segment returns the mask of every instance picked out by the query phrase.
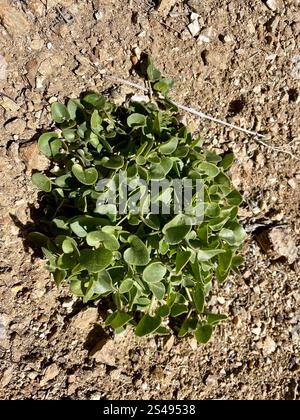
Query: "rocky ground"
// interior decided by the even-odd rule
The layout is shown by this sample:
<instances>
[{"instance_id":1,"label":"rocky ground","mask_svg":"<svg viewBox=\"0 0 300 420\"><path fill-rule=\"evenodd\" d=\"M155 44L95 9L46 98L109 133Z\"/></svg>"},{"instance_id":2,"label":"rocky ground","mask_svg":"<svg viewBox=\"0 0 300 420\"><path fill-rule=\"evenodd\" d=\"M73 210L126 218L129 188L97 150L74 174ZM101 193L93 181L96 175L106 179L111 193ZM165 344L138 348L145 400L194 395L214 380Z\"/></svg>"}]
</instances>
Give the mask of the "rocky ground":
<instances>
[{"instance_id":1,"label":"rocky ground","mask_svg":"<svg viewBox=\"0 0 300 420\"><path fill-rule=\"evenodd\" d=\"M0 141L1 194L0 209L0 359L0 397L6 399L149 399L300 399L300 306L299 273L300 135L299 124L300 84L300 5L298 0L186 0L163 0L159 8L156 1L148 0L31 0L17 1L1 0L0 5L0 122L2 126ZM142 52L150 53L163 73L175 79L174 100L239 125L265 134L264 144L237 131L183 114L194 130L202 133L208 147L221 151L233 150L238 158L232 169L233 182L244 193L245 201L240 217L249 234L243 253L247 259L240 275L232 276L210 301L211 307L229 314L229 321L217 329L211 343L204 347L197 346L193 339L160 338L136 339L131 332L115 337L103 326L104 315L100 307L86 306L69 295L68 288L57 290L43 267L43 261L32 256L32 252L24 246L22 232L30 220L30 210L36 203L36 191L30 183L31 170L42 168L45 163L37 154L35 136L38 131L49 126L49 103L79 94L88 88L104 91L119 102L133 89L105 80L102 75L112 75L142 83L132 68Z\"/></svg>"}]
</instances>

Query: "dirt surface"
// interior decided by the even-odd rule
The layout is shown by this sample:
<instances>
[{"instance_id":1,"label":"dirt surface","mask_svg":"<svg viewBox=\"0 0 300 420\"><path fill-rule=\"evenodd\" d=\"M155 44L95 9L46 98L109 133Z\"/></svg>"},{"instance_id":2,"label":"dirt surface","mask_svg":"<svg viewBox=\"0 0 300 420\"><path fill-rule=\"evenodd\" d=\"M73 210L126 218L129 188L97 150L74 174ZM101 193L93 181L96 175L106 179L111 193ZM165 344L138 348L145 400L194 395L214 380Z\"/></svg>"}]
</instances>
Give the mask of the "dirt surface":
<instances>
[{"instance_id":1,"label":"dirt surface","mask_svg":"<svg viewBox=\"0 0 300 420\"><path fill-rule=\"evenodd\" d=\"M151 0L10 1L0 0L0 163L1 177L0 226L1 230L0 285L0 397L6 399L60 399L300 399L300 304L298 251L300 234L299 212L300 196L300 134L299 125L300 83L300 5L298 0L214 0L164 1L158 11ZM84 308L81 302L71 297L67 288L57 290L43 267L43 262L23 247L22 231L30 219L30 209L36 202L37 193L30 183L31 169L42 168L46 163L37 155L35 142L26 144L39 130L49 127L49 103L70 96L75 97L88 88L105 91L117 102L133 89L116 85L100 76L110 74L141 83L131 67L141 52L150 53L163 73L176 79L173 99L231 122L266 134L265 141L272 149L236 131L185 115L193 129L202 133L207 146L222 151L233 150L238 158L231 172L235 184L244 194L246 200L239 216L250 235L243 252L247 260L241 274L231 277L210 300L211 307L229 314L229 321L218 328L208 346L197 346L193 339L160 338L136 339L131 332L115 337L103 326L102 306ZM290 153L279 152L277 147Z\"/></svg>"}]
</instances>

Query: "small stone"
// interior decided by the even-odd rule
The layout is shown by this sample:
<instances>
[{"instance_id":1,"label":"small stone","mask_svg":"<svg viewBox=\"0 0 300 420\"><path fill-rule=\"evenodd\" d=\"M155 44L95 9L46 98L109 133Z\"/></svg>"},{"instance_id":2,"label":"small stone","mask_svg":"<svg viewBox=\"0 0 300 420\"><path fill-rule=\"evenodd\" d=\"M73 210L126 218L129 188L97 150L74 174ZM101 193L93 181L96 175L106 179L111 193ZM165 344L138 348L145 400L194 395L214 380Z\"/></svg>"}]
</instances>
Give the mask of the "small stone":
<instances>
[{"instance_id":1,"label":"small stone","mask_svg":"<svg viewBox=\"0 0 300 420\"><path fill-rule=\"evenodd\" d=\"M47 367L45 371L44 376L40 382L41 386L43 386L50 381L54 379L58 376L59 372L59 370L58 366L54 363L53 364Z\"/></svg>"},{"instance_id":2,"label":"small stone","mask_svg":"<svg viewBox=\"0 0 300 420\"><path fill-rule=\"evenodd\" d=\"M252 329L252 333L257 336L259 336L261 333L261 327L257 327Z\"/></svg>"},{"instance_id":3,"label":"small stone","mask_svg":"<svg viewBox=\"0 0 300 420\"><path fill-rule=\"evenodd\" d=\"M4 57L0 53L0 80L6 80L7 76L7 63Z\"/></svg>"},{"instance_id":4,"label":"small stone","mask_svg":"<svg viewBox=\"0 0 300 420\"><path fill-rule=\"evenodd\" d=\"M17 118L17 119L12 120L5 124L5 129L10 133L14 135L16 134L19 135L23 134L26 128L26 124L24 120L22 119Z\"/></svg>"},{"instance_id":5,"label":"small stone","mask_svg":"<svg viewBox=\"0 0 300 420\"><path fill-rule=\"evenodd\" d=\"M24 162L26 165L27 170L30 174L33 169L41 171L46 170L49 166L49 160L43 155L39 152L38 146L36 142L29 144L25 143L21 148L20 146L19 153L21 158Z\"/></svg>"},{"instance_id":6,"label":"small stone","mask_svg":"<svg viewBox=\"0 0 300 420\"><path fill-rule=\"evenodd\" d=\"M50 97L48 101L50 105L51 104L52 104L58 101L58 98L54 96L53 95L51 98Z\"/></svg>"},{"instance_id":7,"label":"small stone","mask_svg":"<svg viewBox=\"0 0 300 420\"><path fill-rule=\"evenodd\" d=\"M181 39L185 41L186 40L191 38L191 35L188 29L186 27L181 33Z\"/></svg>"},{"instance_id":8,"label":"small stone","mask_svg":"<svg viewBox=\"0 0 300 420\"><path fill-rule=\"evenodd\" d=\"M19 284L17 285L16 285L12 287L10 288L12 289L10 289L13 294L16 295L24 288L24 285Z\"/></svg>"},{"instance_id":9,"label":"small stone","mask_svg":"<svg viewBox=\"0 0 300 420\"><path fill-rule=\"evenodd\" d=\"M219 304L224 305L225 303L225 299L222 297L218 297L217 300Z\"/></svg>"},{"instance_id":10,"label":"small stone","mask_svg":"<svg viewBox=\"0 0 300 420\"><path fill-rule=\"evenodd\" d=\"M249 23L247 25L248 32L253 35L254 34L256 33L256 29L255 26L252 21L249 21Z\"/></svg>"},{"instance_id":11,"label":"small stone","mask_svg":"<svg viewBox=\"0 0 300 420\"><path fill-rule=\"evenodd\" d=\"M275 342L274 341L271 337L266 337L266 338L262 346L262 351L264 356L266 356L270 355L275 352L276 348L277 347Z\"/></svg>"},{"instance_id":12,"label":"small stone","mask_svg":"<svg viewBox=\"0 0 300 420\"><path fill-rule=\"evenodd\" d=\"M174 335L171 335L169 339L166 342L163 348L164 348L165 351L168 352L171 350L174 344L175 339Z\"/></svg>"},{"instance_id":13,"label":"small stone","mask_svg":"<svg viewBox=\"0 0 300 420\"><path fill-rule=\"evenodd\" d=\"M192 36L195 37L199 34L200 30L200 25L197 18L196 20L195 18L195 20L191 22L188 26L188 28Z\"/></svg>"},{"instance_id":14,"label":"small stone","mask_svg":"<svg viewBox=\"0 0 300 420\"><path fill-rule=\"evenodd\" d=\"M78 314L74 319L72 324L74 328L75 328L88 332L90 326L96 322L98 318L98 312L97 308L88 308L88 309Z\"/></svg>"},{"instance_id":15,"label":"small stone","mask_svg":"<svg viewBox=\"0 0 300 420\"><path fill-rule=\"evenodd\" d=\"M9 98L3 96L1 99L1 107L2 107L6 110L10 111L13 113L17 112L18 111L20 107L16 102Z\"/></svg>"},{"instance_id":16,"label":"small stone","mask_svg":"<svg viewBox=\"0 0 300 420\"><path fill-rule=\"evenodd\" d=\"M108 340L104 339L98 342L95 347L91 350L90 354L94 358L96 362L106 364L104 365L112 366L112 367L116 365L115 355L115 351L116 347L114 341L112 340Z\"/></svg>"},{"instance_id":17,"label":"small stone","mask_svg":"<svg viewBox=\"0 0 300 420\"><path fill-rule=\"evenodd\" d=\"M269 231L269 237L275 253L280 257L284 257L287 258L289 264L293 264L297 260L298 256L298 251L295 239L290 232L286 229L275 228Z\"/></svg>"},{"instance_id":18,"label":"small stone","mask_svg":"<svg viewBox=\"0 0 300 420\"><path fill-rule=\"evenodd\" d=\"M167 16L171 9L175 4L177 0L160 0L160 2L157 8L158 11L161 15L166 16Z\"/></svg>"},{"instance_id":19,"label":"small stone","mask_svg":"<svg viewBox=\"0 0 300 420\"><path fill-rule=\"evenodd\" d=\"M45 5L39 0L31 0L28 5L28 6L32 11L40 16L42 16L45 9Z\"/></svg>"},{"instance_id":20,"label":"small stone","mask_svg":"<svg viewBox=\"0 0 300 420\"><path fill-rule=\"evenodd\" d=\"M204 6L202 1L196 0L188 0L188 5L192 10L198 14L200 14L202 13L205 6Z\"/></svg>"},{"instance_id":21,"label":"small stone","mask_svg":"<svg viewBox=\"0 0 300 420\"><path fill-rule=\"evenodd\" d=\"M149 97L145 95L140 95L136 94L132 96L131 99L132 102L149 102Z\"/></svg>"},{"instance_id":22,"label":"small stone","mask_svg":"<svg viewBox=\"0 0 300 420\"><path fill-rule=\"evenodd\" d=\"M212 40L216 38L217 34L214 28L210 27L206 28L204 28L201 32L198 38L199 43L200 42L204 42L208 43L212 41Z\"/></svg>"},{"instance_id":23,"label":"small stone","mask_svg":"<svg viewBox=\"0 0 300 420\"><path fill-rule=\"evenodd\" d=\"M101 400L101 394L99 393L95 393L90 396L90 400L94 401L98 401Z\"/></svg>"},{"instance_id":24,"label":"small stone","mask_svg":"<svg viewBox=\"0 0 300 420\"><path fill-rule=\"evenodd\" d=\"M133 55L131 55L130 59L133 66L136 66L138 62L139 61L137 56Z\"/></svg>"},{"instance_id":25,"label":"small stone","mask_svg":"<svg viewBox=\"0 0 300 420\"><path fill-rule=\"evenodd\" d=\"M1 379L1 387L4 388L9 384L13 376L13 367L10 367L5 370Z\"/></svg>"},{"instance_id":26,"label":"small stone","mask_svg":"<svg viewBox=\"0 0 300 420\"><path fill-rule=\"evenodd\" d=\"M36 38L33 38L30 45L31 49L36 50L34 51L38 51L42 49L44 45L44 41L40 38L38 37L34 37Z\"/></svg>"},{"instance_id":27,"label":"small stone","mask_svg":"<svg viewBox=\"0 0 300 420\"><path fill-rule=\"evenodd\" d=\"M294 178L290 178L292 179L289 179L288 183L291 188L295 190L298 188L298 183L296 179Z\"/></svg>"},{"instance_id":28,"label":"small stone","mask_svg":"<svg viewBox=\"0 0 300 420\"><path fill-rule=\"evenodd\" d=\"M275 11L279 9L283 5L281 0L267 0L266 3L266 4L270 10Z\"/></svg>"},{"instance_id":29,"label":"small stone","mask_svg":"<svg viewBox=\"0 0 300 420\"><path fill-rule=\"evenodd\" d=\"M192 349L193 350L197 350L198 346L197 340L194 338L190 338L188 342L190 346Z\"/></svg>"},{"instance_id":30,"label":"small stone","mask_svg":"<svg viewBox=\"0 0 300 420\"><path fill-rule=\"evenodd\" d=\"M141 31L137 36L137 37L142 38L146 37L147 33L145 30Z\"/></svg>"},{"instance_id":31,"label":"small stone","mask_svg":"<svg viewBox=\"0 0 300 420\"><path fill-rule=\"evenodd\" d=\"M25 13L12 6L7 0L2 0L0 4L0 18L1 24L7 31L13 38L25 36L30 30L30 25L26 17Z\"/></svg>"},{"instance_id":32,"label":"small stone","mask_svg":"<svg viewBox=\"0 0 300 420\"><path fill-rule=\"evenodd\" d=\"M226 35L224 38L224 40L226 43L230 43L234 42L234 37L230 35Z\"/></svg>"},{"instance_id":33,"label":"small stone","mask_svg":"<svg viewBox=\"0 0 300 420\"><path fill-rule=\"evenodd\" d=\"M207 387L208 386L212 386L210 387L217 386L218 386L218 379L217 377L213 375L209 375L206 379L205 383Z\"/></svg>"},{"instance_id":34,"label":"small stone","mask_svg":"<svg viewBox=\"0 0 300 420\"><path fill-rule=\"evenodd\" d=\"M32 371L28 373L27 376L29 378L32 380L35 380L37 378L38 374L37 372L33 371Z\"/></svg>"},{"instance_id":35,"label":"small stone","mask_svg":"<svg viewBox=\"0 0 300 420\"><path fill-rule=\"evenodd\" d=\"M100 11L95 12L94 16L97 21L100 21L103 17L103 13L99 10Z\"/></svg>"},{"instance_id":36,"label":"small stone","mask_svg":"<svg viewBox=\"0 0 300 420\"><path fill-rule=\"evenodd\" d=\"M192 22L195 20L198 20L199 18L199 14L192 12L190 16L191 23Z\"/></svg>"}]
</instances>

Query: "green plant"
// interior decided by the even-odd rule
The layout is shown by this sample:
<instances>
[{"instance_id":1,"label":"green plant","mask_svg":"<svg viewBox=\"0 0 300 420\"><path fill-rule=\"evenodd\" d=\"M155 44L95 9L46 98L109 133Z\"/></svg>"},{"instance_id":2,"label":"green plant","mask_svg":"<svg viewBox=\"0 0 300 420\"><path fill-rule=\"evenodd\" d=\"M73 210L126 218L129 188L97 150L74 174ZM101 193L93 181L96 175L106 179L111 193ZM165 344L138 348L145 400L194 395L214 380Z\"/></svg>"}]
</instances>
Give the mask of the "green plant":
<instances>
[{"instance_id":1,"label":"green plant","mask_svg":"<svg viewBox=\"0 0 300 420\"><path fill-rule=\"evenodd\" d=\"M222 314L212 314L206 306L206 297L210 293L214 276L220 284L224 282L231 270L237 270L243 259L235 254L245 240L245 233L237 221L238 206L243 202L240 193L233 188L229 178L224 174L235 159L231 153L221 156L203 149L201 138L194 139L189 129L177 120L177 109L168 96L173 80L162 77L149 58L147 64L147 76L156 99L155 103L132 103L126 108L117 107L98 93L90 92L77 99L70 99L66 106L55 102L51 107L55 129L40 136L38 143L39 149L52 163L47 172L33 174L32 181L40 190L40 206L44 214L39 221L39 232L29 233L30 242L37 248L41 247L47 260L47 266L58 286L63 282L69 284L72 293L83 298L84 302L107 299L111 308L105 323L120 333L128 323L134 325L136 335L168 334L173 330L181 337L193 332L199 343L207 343L216 325L227 317ZM169 188L150 197L156 204L171 203L170 213L146 214L141 210L120 215L113 204L109 204L103 213L103 207L112 192L99 188L98 182L104 179L113 180L117 186L116 196L119 200L122 195L121 176L124 172L131 183L127 204L143 187L135 181L165 180L190 179L192 191L190 209L195 209L196 194L195 189L196 180L202 180L203 206L202 221L195 223L192 214L174 212L175 200Z\"/></svg>"}]
</instances>

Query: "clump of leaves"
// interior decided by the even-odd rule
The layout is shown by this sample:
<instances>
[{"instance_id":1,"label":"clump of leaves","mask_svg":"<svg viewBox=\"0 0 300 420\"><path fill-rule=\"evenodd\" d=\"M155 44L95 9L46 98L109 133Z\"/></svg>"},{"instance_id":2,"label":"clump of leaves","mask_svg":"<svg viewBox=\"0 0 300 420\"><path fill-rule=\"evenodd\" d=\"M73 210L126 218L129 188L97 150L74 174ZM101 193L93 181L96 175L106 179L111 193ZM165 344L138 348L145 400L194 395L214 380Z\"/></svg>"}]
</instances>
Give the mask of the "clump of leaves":
<instances>
[{"instance_id":1,"label":"clump of leaves","mask_svg":"<svg viewBox=\"0 0 300 420\"><path fill-rule=\"evenodd\" d=\"M245 234L237 219L238 207L242 201L241 194L235 190L225 173L235 159L231 153L221 156L204 149L200 138L194 139L189 129L177 120L177 109L168 96L173 81L162 76L149 58L146 70L156 101L151 103L130 103L127 108L117 107L100 94L93 92L86 93L81 99L70 99L66 105L55 103L50 106L55 127L52 131L42 134L38 141L39 151L51 160L50 170L33 174L32 181L41 191L40 204L44 214L39 223L39 232L31 232L29 240L37 247L41 247L47 262L47 268L52 274L57 285L68 284L72 293L83 298L84 303L104 299L111 305L105 324L120 333L128 324L133 324L137 337L152 334L168 334L173 330L181 337L193 332L199 344L208 342L216 325L227 317L222 314L211 313L206 305L206 297L211 291L214 280L222 284L232 270L237 270L243 259L236 254L245 239ZM114 180L117 186L117 199L122 195L120 180L121 170L133 184L137 179L150 180L199 179L203 182L204 209L201 222L194 224L188 214L176 214L169 190L151 197L158 205L166 201L172 204L169 214L146 214L141 211L119 214L113 204L106 213L98 202L108 193L96 187L102 179ZM137 183L128 196L129 201L142 187Z\"/></svg>"}]
</instances>

